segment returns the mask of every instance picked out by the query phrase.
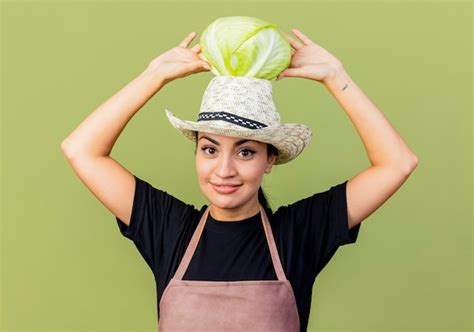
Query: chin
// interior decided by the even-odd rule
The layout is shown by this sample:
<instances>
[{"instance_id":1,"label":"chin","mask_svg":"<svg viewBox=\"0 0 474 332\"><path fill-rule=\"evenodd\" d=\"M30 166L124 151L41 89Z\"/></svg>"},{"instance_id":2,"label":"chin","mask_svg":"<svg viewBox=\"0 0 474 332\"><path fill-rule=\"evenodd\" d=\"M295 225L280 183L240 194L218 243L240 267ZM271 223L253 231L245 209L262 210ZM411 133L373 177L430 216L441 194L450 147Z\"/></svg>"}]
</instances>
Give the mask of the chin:
<instances>
[{"instance_id":1,"label":"chin","mask_svg":"<svg viewBox=\"0 0 474 332\"><path fill-rule=\"evenodd\" d=\"M221 197L218 195L211 195L211 197L208 196L208 199L211 204L221 209L233 209L237 208L242 205L242 201L237 198L228 196L226 197Z\"/></svg>"}]
</instances>

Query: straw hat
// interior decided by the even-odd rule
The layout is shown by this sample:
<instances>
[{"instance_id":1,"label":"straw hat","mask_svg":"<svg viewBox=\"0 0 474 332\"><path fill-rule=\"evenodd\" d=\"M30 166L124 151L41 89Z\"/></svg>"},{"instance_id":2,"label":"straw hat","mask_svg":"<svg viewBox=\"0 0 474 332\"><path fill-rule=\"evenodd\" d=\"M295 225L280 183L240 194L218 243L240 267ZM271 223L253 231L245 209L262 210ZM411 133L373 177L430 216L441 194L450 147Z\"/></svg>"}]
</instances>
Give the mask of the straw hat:
<instances>
[{"instance_id":1,"label":"straw hat","mask_svg":"<svg viewBox=\"0 0 474 332\"><path fill-rule=\"evenodd\" d=\"M166 114L171 124L189 139L196 142L196 132L200 131L253 140L271 144L278 149L278 156L273 165L286 163L297 157L310 142L312 133L309 128L301 124L281 124L279 114L276 109L272 96L272 84L270 80L252 77L236 76L215 76L208 84L203 96L197 121L195 122L179 119L173 113L166 109Z\"/></svg>"}]
</instances>

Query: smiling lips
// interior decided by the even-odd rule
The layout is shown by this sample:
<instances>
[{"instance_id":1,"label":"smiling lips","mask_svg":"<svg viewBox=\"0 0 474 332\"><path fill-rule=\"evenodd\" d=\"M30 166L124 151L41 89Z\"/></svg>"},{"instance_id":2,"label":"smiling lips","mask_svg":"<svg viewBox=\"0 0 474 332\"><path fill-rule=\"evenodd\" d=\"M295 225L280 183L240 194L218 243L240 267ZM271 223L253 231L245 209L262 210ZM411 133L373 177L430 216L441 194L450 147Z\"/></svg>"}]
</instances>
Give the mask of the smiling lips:
<instances>
[{"instance_id":1,"label":"smiling lips","mask_svg":"<svg viewBox=\"0 0 474 332\"><path fill-rule=\"evenodd\" d=\"M215 191L221 194L229 194L234 192L238 190L241 185L239 184L221 184L223 185L218 184L210 183Z\"/></svg>"}]
</instances>

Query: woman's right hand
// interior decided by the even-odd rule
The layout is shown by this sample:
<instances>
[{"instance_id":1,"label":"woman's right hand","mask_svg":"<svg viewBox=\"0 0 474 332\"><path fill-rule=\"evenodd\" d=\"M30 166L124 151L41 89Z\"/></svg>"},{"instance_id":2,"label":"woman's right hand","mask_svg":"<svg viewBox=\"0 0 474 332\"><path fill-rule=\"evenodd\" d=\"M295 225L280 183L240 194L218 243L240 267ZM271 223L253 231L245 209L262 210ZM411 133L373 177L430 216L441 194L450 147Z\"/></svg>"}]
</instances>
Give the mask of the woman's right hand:
<instances>
[{"instance_id":1,"label":"woman's right hand","mask_svg":"<svg viewBox=\"0 0 474 332\"><path fill-rule=\"evenodd\" d=\"M205 71L209 71L211 67L209 63L200 58L201 46L198 44L189 49L187 48L196 35L196 32L191 32L178 46L171 49L151 61L146 71L151 72L155 75L158 75L165 84L177 78L184 77L194 73Z\"/></svg>"}]
</instances>

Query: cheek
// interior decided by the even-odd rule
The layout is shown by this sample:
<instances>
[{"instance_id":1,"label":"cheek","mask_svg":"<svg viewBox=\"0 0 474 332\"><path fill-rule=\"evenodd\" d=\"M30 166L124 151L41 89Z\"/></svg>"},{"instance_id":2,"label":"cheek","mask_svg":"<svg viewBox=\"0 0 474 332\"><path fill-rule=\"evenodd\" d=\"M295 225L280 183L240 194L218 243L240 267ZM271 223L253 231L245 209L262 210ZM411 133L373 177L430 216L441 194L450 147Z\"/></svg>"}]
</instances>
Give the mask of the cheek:
<instances>
[{"instance_id":1,"label":"cheek","mask_svg":"<svg viewBox=\"0 0 474 332\"><path fill-rule=\"evenodd\" d=\"M195 162L196 172L197 176L200 181L204 181L208 178L209 178L212 172L213 167L212 165L212 161L201 157L196 157L196 164Z\"/></svg>"},{"instance_id":2,"label":"cheek","mask_svg":"<svg viewBox=\"0 0 474 332\"><path fill-rule=\"evenodd\" d=\"M250 182L254 182L254 183L259 185L264 175L264 173L266 166L264 165L259 161L259 162L252 163L246 164L242 167L241 167L239 172L240 176Z\"/></svg>"}]
</instances>

